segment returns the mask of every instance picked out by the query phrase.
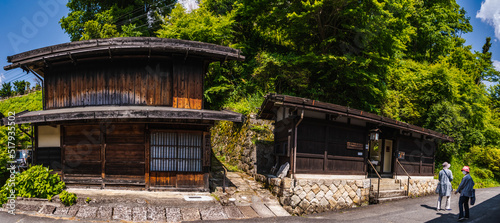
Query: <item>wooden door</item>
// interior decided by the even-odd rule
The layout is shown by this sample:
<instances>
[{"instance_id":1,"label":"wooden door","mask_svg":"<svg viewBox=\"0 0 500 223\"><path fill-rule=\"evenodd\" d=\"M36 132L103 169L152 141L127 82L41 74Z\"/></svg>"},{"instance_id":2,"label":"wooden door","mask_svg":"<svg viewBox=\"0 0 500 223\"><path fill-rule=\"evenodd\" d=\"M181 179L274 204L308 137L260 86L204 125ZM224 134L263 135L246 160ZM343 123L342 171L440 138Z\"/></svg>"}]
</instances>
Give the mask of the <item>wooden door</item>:
<instances>
[{"instance_id":1,"label":"wooden door","mask_svg":"<svg viewBox=\"0 0 500 223\"><path fill-rule=\"evenodd\" d=\"M149 164L150 178L150 188L183 187L204 187L202 168L203 164L203 155L202 132L194 131L152 131L150 135L150 158Z\"/></svg>"}]
</instances>

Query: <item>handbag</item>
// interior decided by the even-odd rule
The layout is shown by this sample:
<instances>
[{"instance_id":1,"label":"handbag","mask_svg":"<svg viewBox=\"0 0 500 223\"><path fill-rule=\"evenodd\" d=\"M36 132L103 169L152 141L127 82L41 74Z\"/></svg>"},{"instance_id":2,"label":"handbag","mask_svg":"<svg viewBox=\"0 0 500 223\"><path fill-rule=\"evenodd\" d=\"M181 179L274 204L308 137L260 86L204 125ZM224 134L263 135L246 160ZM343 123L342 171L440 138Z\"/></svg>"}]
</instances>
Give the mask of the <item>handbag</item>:
<instances>
[{"instance_id":1,"label":"handbag","mask_svg":"<svg viewBox=\"0 0 500 223\"><path fill-rule=\"evenodd\" d=\"M470 200L470 205L474 205L475 203L476 198L475 195L475 189L472 189L472 196Z\"/></svg>"}]
</instances>

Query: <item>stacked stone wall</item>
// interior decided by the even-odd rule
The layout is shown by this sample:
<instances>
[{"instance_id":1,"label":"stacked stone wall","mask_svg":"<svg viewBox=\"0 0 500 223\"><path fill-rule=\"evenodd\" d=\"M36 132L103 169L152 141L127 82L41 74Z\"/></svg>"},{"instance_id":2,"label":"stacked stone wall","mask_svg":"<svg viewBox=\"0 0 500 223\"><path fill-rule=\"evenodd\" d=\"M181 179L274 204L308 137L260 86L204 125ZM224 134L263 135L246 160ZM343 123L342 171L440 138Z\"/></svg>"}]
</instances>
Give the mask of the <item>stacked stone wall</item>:
<instances>
[{"instance_id":1,"label":"stacked stone wall","mask_svg":"<svg viewBox=\"0 0 500 223\"><path fill-rule=\"evenodd\" d=\"M278 178L272 178L267 180L272 192L277 195L282 206L290 213L296 215L310 214L333 210L356 207L357 206L367 205L369 200L370 181L368 179L360 180L333 180L323 179L319 180L313 179L299 179L295 182L289 178L280 179Z\"/></svg>"},{"instance_id":2,"label":"stacked stone wall","mask_svg":"<svg viewBox=\"0 0 500 223\"><path fill-rule=\"evenodd\" d=\"M437 179L410 179L409 184L410 182L410 185L409 196L413 198L416 197L431 195L435 194L435 191L437 186L439 182ZM408 187L408 181L405 179L401 179L401 183L404 187L406 191Z\"/></svg>"}]
</instances>

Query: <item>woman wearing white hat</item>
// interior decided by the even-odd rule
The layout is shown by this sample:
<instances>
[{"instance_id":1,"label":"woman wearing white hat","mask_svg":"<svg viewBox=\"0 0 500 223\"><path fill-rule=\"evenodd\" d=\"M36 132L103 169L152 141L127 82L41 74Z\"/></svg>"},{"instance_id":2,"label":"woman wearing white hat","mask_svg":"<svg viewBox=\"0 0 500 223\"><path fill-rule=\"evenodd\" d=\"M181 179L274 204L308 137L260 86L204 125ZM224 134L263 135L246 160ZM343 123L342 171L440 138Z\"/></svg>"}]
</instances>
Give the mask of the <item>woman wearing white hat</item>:
<instances>
[{"instance_id":1,"label":"woman wearing white hat","mask_svg":"<svg viewBox=\"0 0 500 223\"><path fill-rule=\"evenodd\" d=\"M439 183L437 187L437 192L439 196L438 198L437 205L436 209L437 211L442 210L441 205L442 198L445 197L446 199L446 210L451 210L451 198L452 186L451 182L453 179L453 175L451 170L449 170L450 164L446 162L442 163L443 168L439 173Z\"/></svg>"}]
</instances>

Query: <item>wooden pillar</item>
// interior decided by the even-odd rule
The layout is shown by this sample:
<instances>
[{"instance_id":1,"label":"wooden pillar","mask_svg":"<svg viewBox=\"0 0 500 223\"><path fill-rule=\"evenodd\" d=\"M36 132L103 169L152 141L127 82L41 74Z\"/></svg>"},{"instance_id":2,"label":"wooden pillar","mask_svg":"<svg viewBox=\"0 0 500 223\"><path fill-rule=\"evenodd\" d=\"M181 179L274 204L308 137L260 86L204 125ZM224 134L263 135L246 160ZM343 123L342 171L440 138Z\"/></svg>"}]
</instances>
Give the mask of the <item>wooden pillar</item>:
<instances>
[{"instance_id":1,"label":"wooden pillar","mask_svg":"<svg viewBox=\"0 0 500 223\"><path fill-rule=\"evenodd\" d=\"M61 158L61 177L64 182L65 168L65 151L66 147L65 142L65 128L62 124L60 127L60 136Z\"/></svg>"},{"instance_id":2,"label":"wooden pillar","mask_svg":"<svg viewBox=\"0 0 500 223\"><path fill-rule=\"evenodd\" d=\"M424 144L423 139L423 137L421 137L420 142L421 143L420 148L420 157L419 168L419 172L421 176L422 174L422 165L423 149Z\"/></svg>"},{"instance_id":3,"label":"wooden pillar","mask_svg":"<svg viewBox=\"0 0 500 223\"><path fill-rule=\"evenodd\" d=\"M146 124L145 127L145 183L146 189L150 190L150 137L149 124Z\"/></svg>"},{"instance_id":4,"label":"wooden pillar","mask_svg":"<svg viewBox=\"0 0 500 223\"><path fill-rule=\"evenodd\" d=\"M325 125L325 131L324 144L325 142L324 149L324 156L323 163L324 161L323 170L325 172L327 171L328 157L328 140L329 126L327 125Z\"/></svg>"},{"instance_id":5,"label":"wooden pillar","mask_svg":"<svg viewBox=\"0 0 500 223\"><path fill-rule=\"evenodd\" d=\"M33 137L34 135L34 140L33 138L34 143L34 147L31 149L33 150L32 155L32 163L35 165L37 165L37 161L38 143L38 125L36 124L33 125L34 130ZM60 145L61 147L61 144Z\"/></svg>"},{"instance_id":6,"label":"wooden pillar","mask_svg":"<svg viewBox=\"0 0 500 223\"><path fill-rule=\"evenodd\" d=\"M106 157L106 139L105 141L107 130L105 129L107 129L105 125L101 123L100 126L100 144L101 152L100 156L101 160L101 188L104 189L105 187L105 181L106 177L105 175Z\"/></svg>"}]
</instances>

